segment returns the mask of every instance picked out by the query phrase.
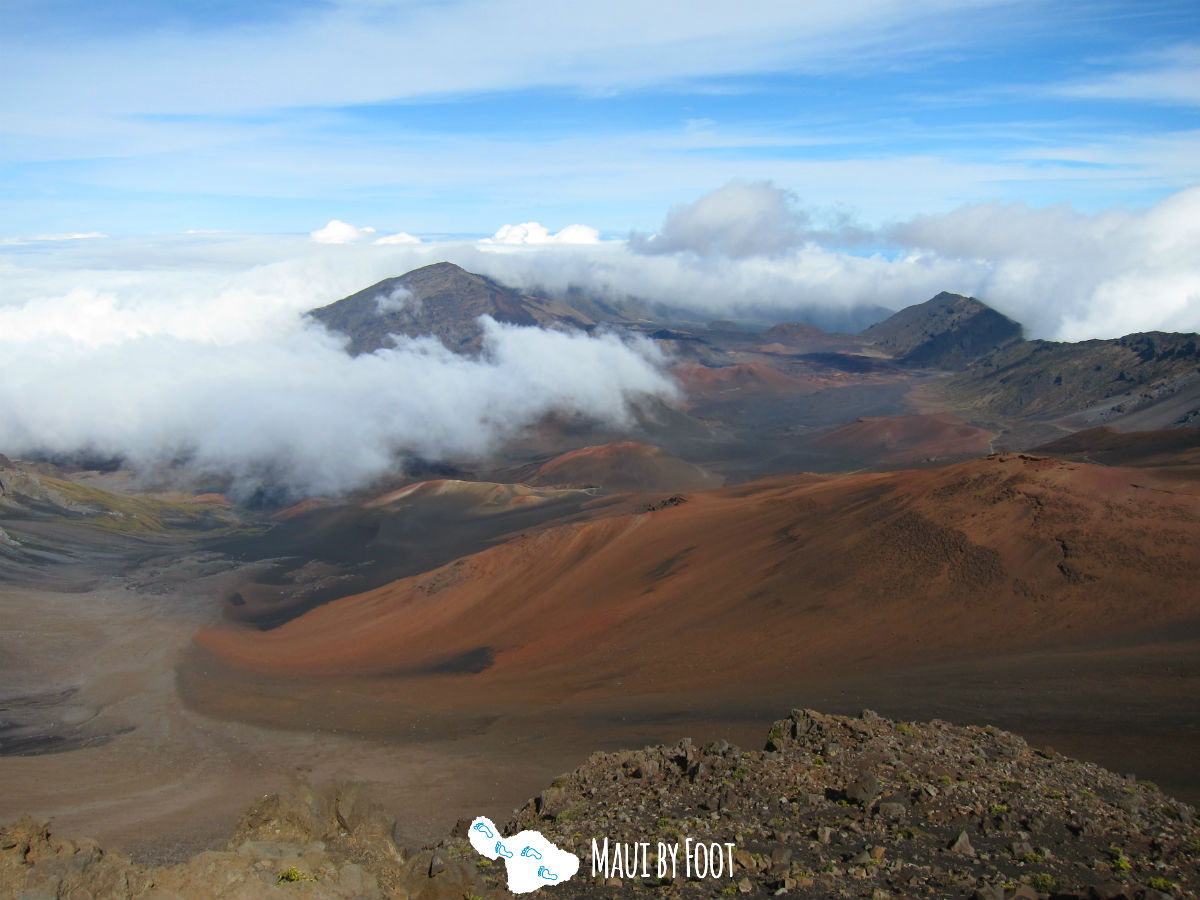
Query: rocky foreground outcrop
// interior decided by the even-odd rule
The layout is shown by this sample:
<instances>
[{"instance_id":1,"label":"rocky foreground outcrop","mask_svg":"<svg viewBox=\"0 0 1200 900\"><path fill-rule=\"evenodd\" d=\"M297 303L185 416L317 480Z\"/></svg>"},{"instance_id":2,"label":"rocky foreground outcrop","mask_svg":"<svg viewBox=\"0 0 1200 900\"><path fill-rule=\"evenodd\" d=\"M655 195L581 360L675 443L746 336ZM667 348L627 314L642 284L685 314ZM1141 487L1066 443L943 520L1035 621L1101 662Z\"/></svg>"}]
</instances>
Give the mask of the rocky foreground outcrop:
<instances>
[{"instance_id":1,"label":"rocky foreground outcrop","mask_svg":"<svg viewBox=\"0 0 1200 900\"><path fill-rule=\"evenodd\" d=\"M1200 896L1200 821L1194 808L1163 795L1155 785L1029 746L1020 737L992 728L890 722L866 710L858 719L795 710L771 727L764 750L744 751L723 741L701 747L686 739L676 745L593 755L518 811L502 833L533 829L582 859L577 877L538 892L557 897L889 897L1066 898L1194 898ZM0 897L506 897L504 867L479 857L466 840L466 821L439 845L414 852L400 848L393 817L368 803L364 788L344 787L324 795L304 788L286 796L270 795L251 808L228 845L173 866L150 868L87 841L67 841L28 817L0 830ZM687 878L681 861L674 878L656 876L655 849L688 841L726 846L734 867L717 878ZM648 876L593 872L592 841L649 845Z\"/></svg>"},{"instance_id":2,"label":"rocky foreground outcrop","mask_svg":"<svg viewBox=\"0 0 1200 900\"><path fill-rule=\"evenodd\" d=\"M723 742L699 748L689 741L632 752L597 753L520 812L510 828L537 828L557 844L589 852L591 836L633 841L733 843L734 874L724 880L676 881L668 887L642 880L602 883L579 877L555 890L555 896L591 897L608 893L683 896L899 897L1060 898L1195 897L1200 889L1200 826L1194 809L1161 793L1155 785L1026 745L1021 737L990 727L957 727L938 721L922 724L890 722L867 710L857 719L799 710L772 725L764 751L744 751ZM586 858L580 874L591 872Z\"/></svg>"}]
</instances>

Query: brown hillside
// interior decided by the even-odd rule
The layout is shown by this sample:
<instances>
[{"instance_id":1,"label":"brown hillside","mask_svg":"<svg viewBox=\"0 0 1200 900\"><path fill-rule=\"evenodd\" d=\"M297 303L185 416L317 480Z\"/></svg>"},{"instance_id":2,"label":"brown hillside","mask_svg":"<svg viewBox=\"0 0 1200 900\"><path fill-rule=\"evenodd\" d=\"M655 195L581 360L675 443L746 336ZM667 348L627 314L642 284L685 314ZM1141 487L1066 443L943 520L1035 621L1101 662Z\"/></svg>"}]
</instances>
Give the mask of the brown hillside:
<instances>
[{"instance_id":1,"label":"brown hillside","mask_svg":"<svg viewBox=\"0 0 1200 900\"><path fill-rule=\"evenodd\" d=\"M680 381L690 396L708 396L739 392L786 392L796 388L799 382L786 374L761 363L745 363L717 367L691 364L676 367L672 372Z\"/></svg>"},{"instance_id":2,"label":"brown hillside","mask_svg":"<svg viewBox=\"0 0 1200 900\"><path fill-rule=\"evenodd\" d=\"M936 458L975 456L987 453L995 433L970 425L951 413L937 413L895 417L869 417L831 430L811 441L809 446L842 453L849 460L869 460L874 464L905 464Z\"/></svg>"},{"instance_id":3,"label":"brown hillside","mask_svg":"<svg viewBox=\"0 0 1200 900\"><path fill-rule=\"evenodd\" d=\"M1020 455L983 458L935 470L861 474L831 478L793 476L699 494L657 512L609 517L540 531L372 591L338 600L266 633L226 625L200 632L199 645L241 668L300 675L368 674L416 676L438 692L439 701L518 698L748 686L856 670L867 659L873 668L967 657L980 651L1029 650L1196 618L1198 608L1200 487L1137 471Z\"/></svg>"},{"instance_id":4,"label":"brown hillside","mask_svg":"<svg viewBox=\"0 0 1200 900\"><path fill-rule=\"evenodd\" d=\"M721 478L668 453L659 447L632 441L626 441L582 448L562 454L541 465L529 480L532 484L576 487L599 486L615 491L678 491L701 490L720 486Z\"/></svg>"},{"instance_id":5,"label":"brown hillside","mask_svg":"<svg viewBox=\"0 0 1200 900\"><path fill-rule=\"evenodd\" d=\"M1200 429L1188 428L1149 431L1119 432L1106 425L1077 432L1041 446L1037 451L1061 458L1069 458L1111 465L1129 466L1186 464L1200 468Z\"/></svg>"}]
</instances>

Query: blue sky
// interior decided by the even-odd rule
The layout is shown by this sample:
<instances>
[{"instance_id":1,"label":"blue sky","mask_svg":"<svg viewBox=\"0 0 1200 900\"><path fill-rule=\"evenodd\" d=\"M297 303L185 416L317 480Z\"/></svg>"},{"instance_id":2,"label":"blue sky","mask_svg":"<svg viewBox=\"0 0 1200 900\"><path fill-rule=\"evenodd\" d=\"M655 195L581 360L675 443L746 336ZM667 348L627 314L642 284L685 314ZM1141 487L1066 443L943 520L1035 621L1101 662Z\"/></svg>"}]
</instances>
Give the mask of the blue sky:
<instances>
[{"instance_id":1,"label":"blue sky","mask_svg":"<svg viewBox=\"0 0 1200 900\"><path fill-rule=\"evenodd\" d=\"M1085 214L1110 207L1145 208L1200 181L1200 10L1195 2L1036 2L1032 0L847 0L839 3L617 2L594 6L508 0L334 0L299 2L5 0L0 18L0 239L97 232L117 236L217 229L249 233L306 233L335 218L393 233L487 235L506 223L540 221L552 230L580 222L612 235L655 230L667 210L733 180L773 182L819 218L849 217L875 226L981 202L1068 203Z\"/></svg>"}]
</instances>

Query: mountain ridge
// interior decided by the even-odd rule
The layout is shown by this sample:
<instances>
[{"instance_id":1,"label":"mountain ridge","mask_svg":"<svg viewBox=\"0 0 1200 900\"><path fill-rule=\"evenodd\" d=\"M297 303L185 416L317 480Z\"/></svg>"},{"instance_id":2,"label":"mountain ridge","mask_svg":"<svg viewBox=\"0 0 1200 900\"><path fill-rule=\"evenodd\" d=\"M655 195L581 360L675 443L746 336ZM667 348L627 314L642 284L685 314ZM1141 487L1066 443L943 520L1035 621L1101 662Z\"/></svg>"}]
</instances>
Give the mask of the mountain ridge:
<instances>
[{"instance_id":1,"label":"mountain ridge","mask_svg":"<svg viewBox=\"0 0 1200 900\"><path fill-rule=\"evenodd\" d=\"M561 300L551 300L520 292L485 276L473 273L445 260L379 282L345 298L307 312L310 317L330 329L344 334L350 339L346 349L354 356L391 346L391 335L419 336L436 335L451 351L471 351L483 332L477 320L484 315L508 324L548 327L571 327L589 331L597 324L592 318Z\"/></svg>"}]
</instances>

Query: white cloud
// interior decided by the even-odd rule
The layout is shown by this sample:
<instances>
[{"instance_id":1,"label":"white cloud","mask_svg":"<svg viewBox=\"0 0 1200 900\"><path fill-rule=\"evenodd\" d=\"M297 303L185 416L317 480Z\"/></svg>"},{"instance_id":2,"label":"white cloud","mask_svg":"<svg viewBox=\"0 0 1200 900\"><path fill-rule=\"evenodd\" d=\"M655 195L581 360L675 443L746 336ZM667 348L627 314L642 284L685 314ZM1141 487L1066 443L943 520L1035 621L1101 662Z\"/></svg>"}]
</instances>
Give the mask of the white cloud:
<instances>
[{"instance_id":1,"label":"white cloud","mask_svg":"<svg viewBox=\"0 0 1200 900\"><path fill-rule=\"evenodd\" d=\"M266 482L302 493L339 493L400 469L404 457L477 461L551 411L578 414L615 425L629 422L631 404L648 395L670 398L676 393L658 349L648 341L521 328L485 320L483 354L477 359L450 354L436 339L400 339L398 347L352 358L345 353L340 340L316 326L246 335L240 340L219 344L187 333L185 320L161 320L162 330L152 333L136 330L116 299L76 294L7 312L23 329L0 328L0 352L13 376L0 380L0 427L8 453L85 451L123 456L142 470L184 458L196 472L233 473L242 492ZM209 312L228 312L218 301ZM71 309L83 313L74 321L67 314Z\"/></svg>"},{"instance_id":2,"label":"white cloud","mask_svg":"<svg viewBox=\"0 0 1200 900\"><path fill-rule=\"evenodd\" d=\"M420 238L404 232L400 232L383 236L373 242L378 245L391 245L418 244L422 242Z\"/></svg>"},{"instance_id":3,"label":"white cloud","mask_svg":"<svg viewBox=\"0 0 1200 900\"><path fill-rule=\"evenodd\" d=\"M419 309L419 301L410 290L399 284L387 293L376 297L376 312L381 315L389 313L400 312L407 308L414 309Z\"/></svg>"},{"instance_id":4,"label":"white cloud","mask_svg":"<svg viewBox=\"0 0 1200 900\"><path fill-rule=\"evenodd\" d=\"M659 303L690 310L709 318L743 317L786 322L815 307L835 312L859 305L882 305L895 309L927 298L950 285L975 284L975 271L972 265L927 254L892 260L880 255L862 257L809 245L778 257L702 258L690 253L647 255L635 253L623 242L610 241L587 247L542 246L521 248L526 252L488 253L487 247L446 249L442 253L469 269L524 289L560 292L574 285L595 296L619 301L632 297L653 305Z\"/></svg>"},{"instance_id":5,"label":"white cloud","mask_svg":"<svg viewBox=\"0 0 1200 900\"><path fill-rule=\"evenodd\" d=\"M1200 330L1200 186L1176 193L1145 212L1116 209L1088 215L1062 205L1038 209L1021 204L975 204L943 215L920 217L893 227L892 236L907 246L924 249L943 261L963 264L973 272L972 289L980 297L1025 324L1034 335L1072 340L1117 336L1145 330Z\"/></svg>"},{"instance_id":6,"label":"white cloud","mask_svg":"<svg viewBox=\"0 0 1200 900\"><path fill-rule=\"evenodd\" d=\"M366 226L360 228L343 221L334 219L325 226L310 233L310 237L314 242L326 244L343 244L355 242L365 236L376 232L373 227Z\"/></svg>"},{"instance_id":7,"label":"white cloud","mask_svg":"<svg viewBox=\"0 0 1200 900\"><path fill-rule=\"evenodd\" d=\"M808 224L807 217L798 206L798 197L768 181L752 182L734 181L704 195L694 202L672 208L658 232L648 237L634 231L629 242L638 253L656 254L689 251L701 257L740 258L777 255L799 246L804 240L803 232Z\"/></svg>"},{"instance_id":8,"label":"white cloud","mask_svg":"<svg viewBox=\"0 0 1200 900\"><path fill-rule=\"evenodd\" d=\"M594 244L599 242L600 236L597 230L589 226L578 224L574 224L565 227L554 235L554 241L561 244Z\"/></svg>"},{"instance_id":9,"label":"white cloud","mask_svg":"<svg viewBox=\"0 0 1200 900\"><path fill-rule=\"evenodd\" d=\"M488 244L515 245L565 244L594 244L599 242L599 233L596 229L580 224L570 225L553 234L538 222L528 222L516 225L507 224L503 226L490 238L481 239L481 243Z\"/></svg>"}]
</instances>

